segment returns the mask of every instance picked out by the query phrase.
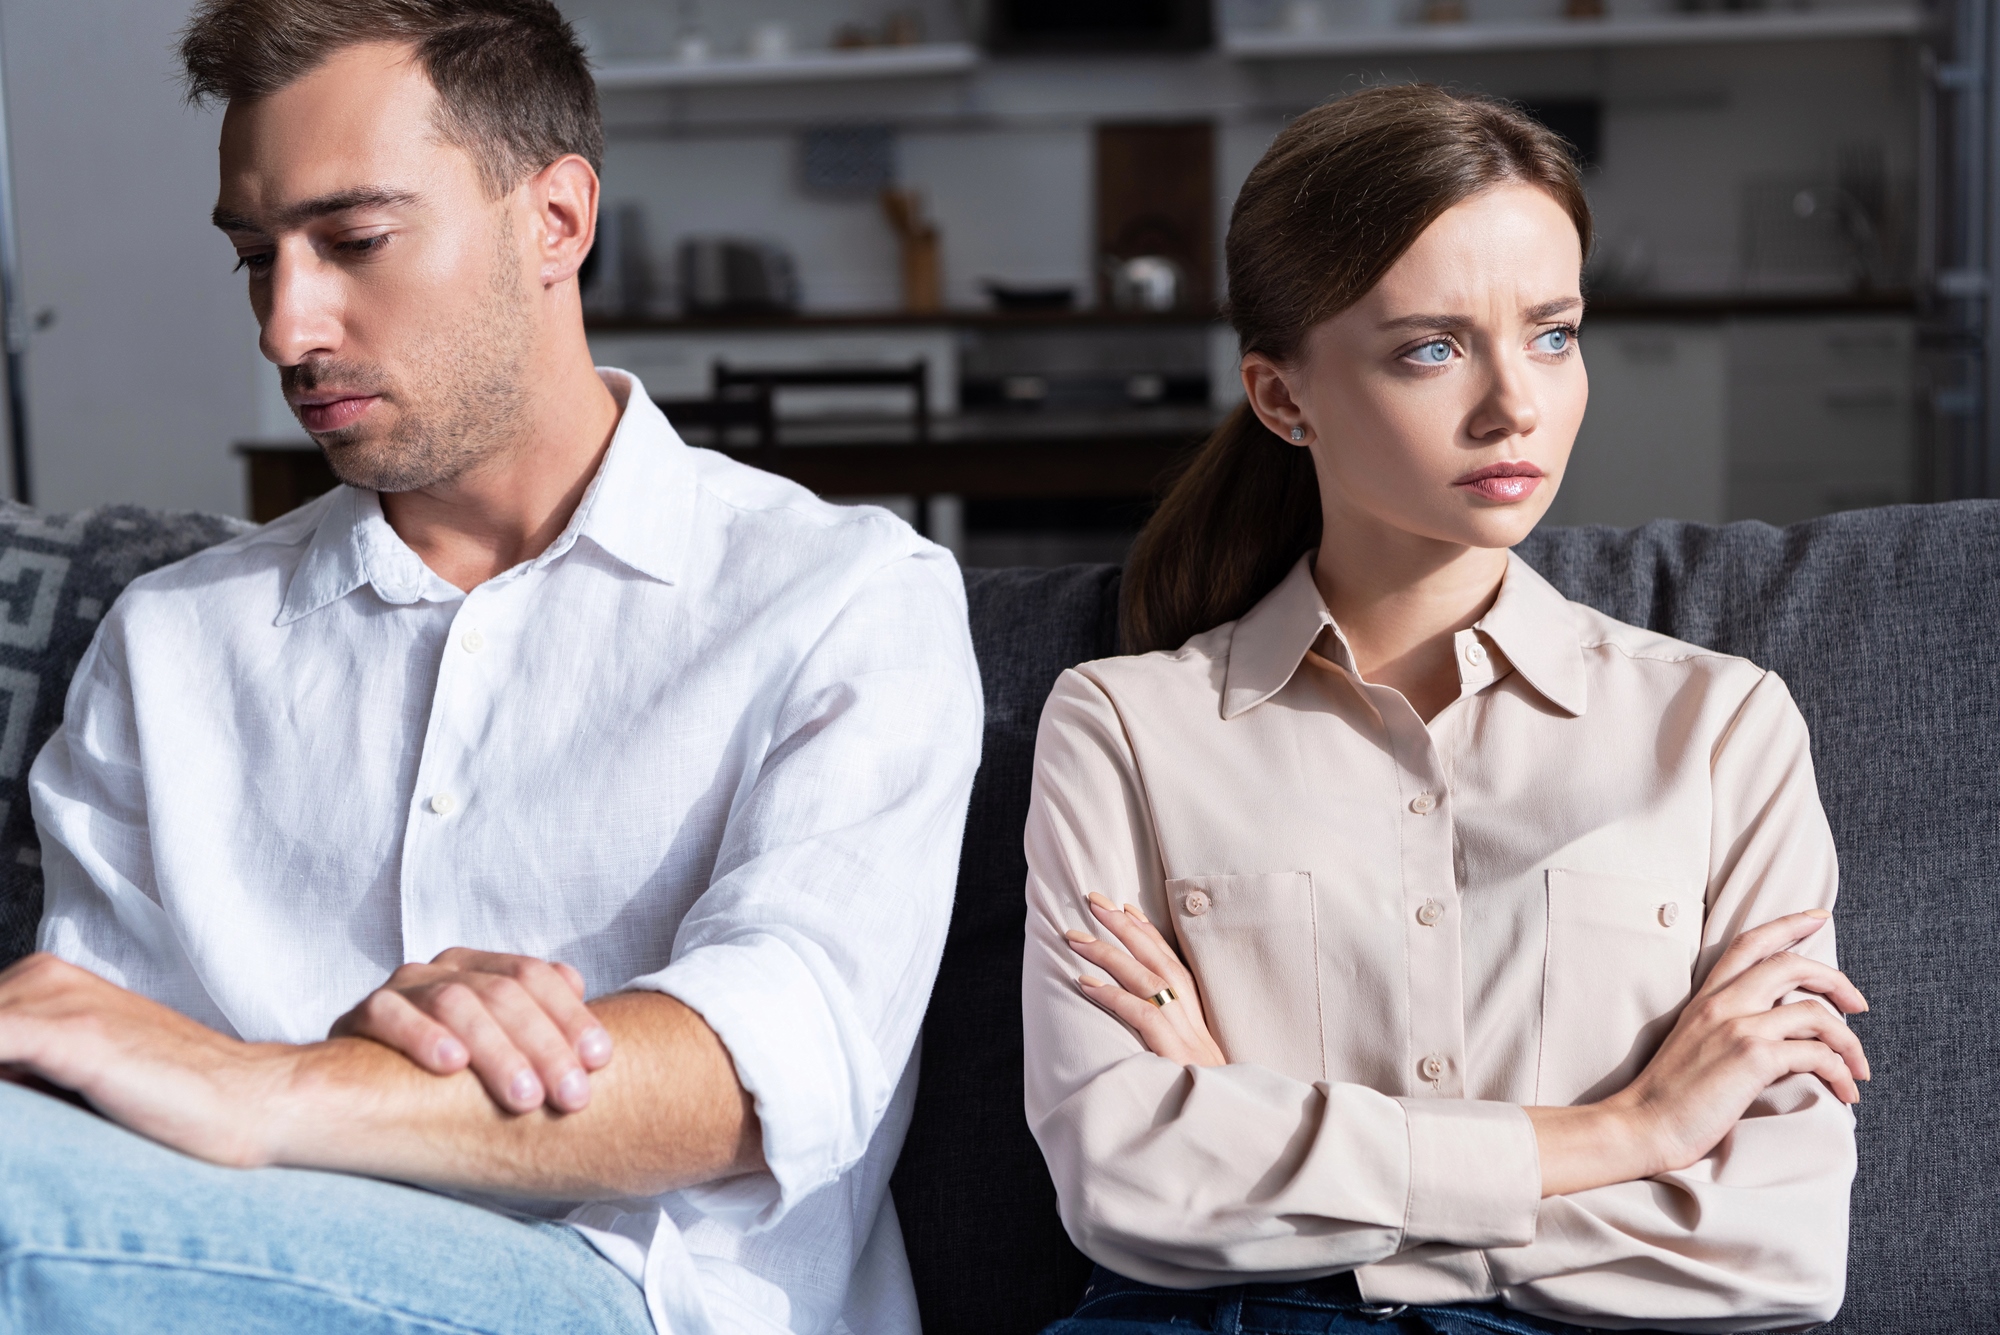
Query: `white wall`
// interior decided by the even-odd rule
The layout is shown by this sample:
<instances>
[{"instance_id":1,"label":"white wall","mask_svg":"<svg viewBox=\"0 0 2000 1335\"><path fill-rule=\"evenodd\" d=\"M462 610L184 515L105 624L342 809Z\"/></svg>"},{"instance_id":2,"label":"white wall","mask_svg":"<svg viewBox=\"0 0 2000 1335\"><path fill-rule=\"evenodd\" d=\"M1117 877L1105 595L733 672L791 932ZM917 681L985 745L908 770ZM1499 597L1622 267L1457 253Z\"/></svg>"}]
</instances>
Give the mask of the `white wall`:
<instances>
[{"instance_id":1,"label":"white wall","mask_svg":"<svg viewBox=\"0 0 2000 1335\"><path fill-rule=\"evenodd\" d=\"M60 511L114 501L242 514L246 502L243 470L230 445L256 434L260 377L276 378L255 351L256 330L229 247L208 221L216 193L216 115L185 109L176 83L172 44L188 10L185 0L0 0L0 14L27 310L52 313L54 322L33 335L27 362L34 501Z\"/></svg>"}]
</instances>

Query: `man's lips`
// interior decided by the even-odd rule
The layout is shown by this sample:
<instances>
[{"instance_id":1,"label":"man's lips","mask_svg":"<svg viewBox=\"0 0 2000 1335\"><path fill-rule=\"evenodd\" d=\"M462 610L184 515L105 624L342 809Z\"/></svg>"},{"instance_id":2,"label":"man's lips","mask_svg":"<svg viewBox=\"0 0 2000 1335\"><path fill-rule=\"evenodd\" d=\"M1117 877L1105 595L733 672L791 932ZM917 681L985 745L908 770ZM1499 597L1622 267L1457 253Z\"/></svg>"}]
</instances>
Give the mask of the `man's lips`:
<instances>
[{"instance_id":1,"label":"man's lips","mask_svg":"<svg viewBox=\"0 0 2000 1335\"><path fill-rule=\"evenodd\" d=\"M366 413L379 399L379 395L359 394L316 394L296 399L295 406L302 423L310 433L331 432L351 425Z\"/></svg>"},{"instance_id":2,"label":"man's lips","mask_svg":"<svg viewBox=\"0 0 2000 1335\"><path fill-rule=\"evenodd\" d=\"M1522 500L1533 494L1545 475L1539 467L1527 461L1508 461L1489 465L1473 471L1456 480L1453 485L1464 488L1495 502L1513 502Z\"/></svg>"}]
</instances>

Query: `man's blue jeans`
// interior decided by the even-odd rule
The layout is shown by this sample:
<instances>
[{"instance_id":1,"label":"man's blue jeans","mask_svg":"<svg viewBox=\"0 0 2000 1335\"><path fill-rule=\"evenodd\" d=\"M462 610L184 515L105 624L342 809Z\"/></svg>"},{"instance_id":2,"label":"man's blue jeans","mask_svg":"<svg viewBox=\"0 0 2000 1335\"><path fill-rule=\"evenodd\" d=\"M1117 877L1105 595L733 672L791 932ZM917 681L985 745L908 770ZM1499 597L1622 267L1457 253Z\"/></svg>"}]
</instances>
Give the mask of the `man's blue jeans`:
<instances>
[{"instance_id":1,"label":"man's blue jeans","mask_svg":"<svg viewBox=\"0 0 2000 1335\"><path fill-rule=\"evenodd\" d=\"M7 1335L304 1335L477 1332L487 1335L650 1335L652 1328L638 1287L566 1226L517 1220L413 1188L339 1174L281 1169L231 1170L195 1161L52 1098L0 1081L0 1333Z\"/></svg>"}]
</instances>

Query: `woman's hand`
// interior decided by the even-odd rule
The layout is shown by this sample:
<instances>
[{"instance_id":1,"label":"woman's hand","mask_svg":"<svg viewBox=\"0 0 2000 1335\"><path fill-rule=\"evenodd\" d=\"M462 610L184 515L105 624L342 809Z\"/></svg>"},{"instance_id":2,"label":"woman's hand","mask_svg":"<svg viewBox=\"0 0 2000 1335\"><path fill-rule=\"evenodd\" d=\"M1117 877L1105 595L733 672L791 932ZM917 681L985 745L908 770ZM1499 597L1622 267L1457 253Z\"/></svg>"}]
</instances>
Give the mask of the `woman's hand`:
<instances>
[{"instance_id":1,"label":"woman's hand","mask_svg":"<svg viewBox=\"0 0 2000 1335\"><path fill-rule=\"evenodd\" d=\"M1796 989L1817 994L1844 1014L1868 1010L1866 999L1841 971L1789 952L1791 947L1822 928L1830 916L1821 909L1784 917L1740 934L1730 945L1651 1061L1627 1088L1597 1104L1571 1108L1529 1108L1541 1148L1545 1195L1559 1195L1685 1168L1709 1153L1735 1126L1751 1103L1779 1080L1801 1072L1815 1075L1845 1104L1859 1102L1857 1082L1869 1079L1869 1065L1858 1039L1840 1018L1813 999L1777 1004Z\"/></svg>"},{"instance_id":2,"label":"woman's hand","mask_svg":"<svg viewBox=\"0 0 2000 1335\"><path fill-rule=\"evenodd\" d=\"M1073 951L1109 974L1113 983L1086 974L1078 979L1086 996L1136 1031L1151 1052L1182 1065L1223 1066L1228 1061L1208 1030L1192 975L1153 925L1136 906L1126 905L1122 911L1101 894L1090 894L1091 913L1115 941L1107 941L1076 930L1065 933ZM1161 1005L1150 999L1169 988L1175 997Z\"/></svg>"}]
</instances>

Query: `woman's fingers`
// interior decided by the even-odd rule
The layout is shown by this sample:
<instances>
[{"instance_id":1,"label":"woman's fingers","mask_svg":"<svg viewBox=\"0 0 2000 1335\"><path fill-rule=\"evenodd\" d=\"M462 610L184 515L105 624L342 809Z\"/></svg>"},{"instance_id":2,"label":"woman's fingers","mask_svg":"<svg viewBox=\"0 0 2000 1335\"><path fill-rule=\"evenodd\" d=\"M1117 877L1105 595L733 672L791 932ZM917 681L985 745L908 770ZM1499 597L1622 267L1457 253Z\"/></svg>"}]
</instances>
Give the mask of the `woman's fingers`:
<instances>
[{"instance_id":1,"label":"woman's fingers","mask_svg":"<svg viewBox=\"0 0 2000 1335\"><path fill-rule=\"evenodd\" d=\"M1859 1092L1848 1067L1840 1055L1822 1042L1810 1040L1791 1040L1781 1044L1781 1057L1790 1073L1816 1075L1844 1103L1853 1104L1859 1101Z\"/></svg>"},{"instance_id":2,"label":"woman's fingers","mask_svg":"<svg viewBox=\"0 0 2000 1335\"><path fill-rule=\"evenodd\" d=\"M1118 943L1091 937L1085 933L1074 931L1065 934L1070 947L1076 954L1110 975L1117 986L1136 997L1145 998L1153 995L1169 984L1152 971L1146 968Z\"/></svg>"},{"instance_id":3,"label":"woman's fingers","mask_svg":"<svg viewBox=\"0 0 2000 1335\"><path fill-rule=\"evenodd\" d=\"M1122 910L1102 895L1093 893L1089 898L1092 915L1146 967L1178 989L1189 977L1178 956L1157 929L1136 906L1127 904Z\"/></svg>"},{"instance_id":4,"label":"woman's fingers","mask_svg":"<svg viewBox=\"0 0 2000 1335\"><path fill-rule=\"evenodd\" d=\"M1079 979L1081 991L1095 1003L1134 1029L1150 1052L1181 1065L1198 1064L1190 1045L1162 1009L1116 985L1086 976Z\"/></svg>"},{"instance_id":5,"label":"woman's fingers","mask_svg":"<svg viewBox=\"0 0 2000 1335\"><path fill-rule=\"evenodd\" d=\"M1765 1014L1748 1018L1743 1023L1760 1036L1773 1041L1813 1040L1823 1045L1839 1057L1850 1090L1854 1081L1868 1081L1871 1076L1871 1069L1859 1039L1842 1021L1816 1002L1807 1000L1780 1007Z\"/></svg>"},{"instance_id":6,"label":"woman's fingers","mask_svg":"<svg viewBox=\"0 0 2000 1335\"><path fill-rule=\"evenodd\" d=\"M1746 1014L1768 1009L1792 991L1801 990L1824 996L1830 1005L1845 1014L1864 1012L1869 1008L1865 997L1841 970L1786 950L1756 962L1725 987L1710 992L1718 1002Z\"/></svg>"},{"instance_id":7,"label":"woman's fingers","mask_svg":"<svg viewBox=\"0 0 2000 1335\"><path fill-rule=\"evenodd\" d=\"M1715 991L1727 986L1749 969L1769 957L1787 950L1819 931L1831 918L1826 910L1814 909L1781 917L1739 934L1724 952L1704 984L1704 991Z\"/></svg>"}]
</instances>

